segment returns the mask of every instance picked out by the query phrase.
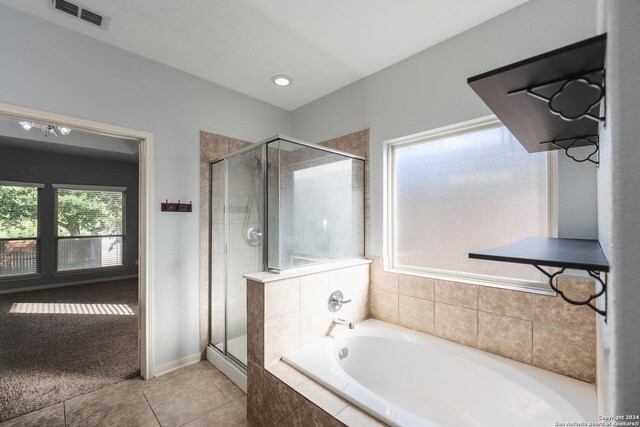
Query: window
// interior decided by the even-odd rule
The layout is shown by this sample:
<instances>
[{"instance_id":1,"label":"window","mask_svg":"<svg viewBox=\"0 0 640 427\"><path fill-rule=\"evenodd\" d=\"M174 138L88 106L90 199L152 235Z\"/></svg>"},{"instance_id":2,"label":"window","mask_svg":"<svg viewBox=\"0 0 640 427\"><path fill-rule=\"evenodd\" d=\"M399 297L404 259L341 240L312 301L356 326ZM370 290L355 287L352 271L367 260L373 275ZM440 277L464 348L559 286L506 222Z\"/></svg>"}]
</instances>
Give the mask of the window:
<instances>
[{"instance_id":1,"label":"window","mask_svg":"<svg viewBox=\"0 0 640 427\"><path fill-rule=\"evenodd\" d=\"M120 188L78 187L54 185L55 190L55 203L57 254L56 271L62 272L123 266L123 250L125 237L124 228L124 205L126 189Z\"/></svg>"},{"instance_id":2,"label":"window","mask_svg":"<svg viewBox=\"0 0 640 427\"><path fill-rule=\"evenodd\" d=\"M547 152L529 154L497 119L485 120L389 142L388 158L390 162L388 189L390 205L387 241L392 268L398 270L410 270L430 276L449 278L481 284L504 284L547 289L541 274L529 266L469 259L468 252L509 244L530 236L549 236L554 221L550 219L549 198L549 156Z\"/></svg>"},{"instance_id":3,"label":"window","mask_svg":"<svg viewBox=\"0 0 640 427\"><path fill-rule=\"evenodd\" d=\"M35 275L40 273L39 253L40 249L39 206L39 189L43 185L22 183L0 182L0 278Z\"/></svg>"}]
</instances>

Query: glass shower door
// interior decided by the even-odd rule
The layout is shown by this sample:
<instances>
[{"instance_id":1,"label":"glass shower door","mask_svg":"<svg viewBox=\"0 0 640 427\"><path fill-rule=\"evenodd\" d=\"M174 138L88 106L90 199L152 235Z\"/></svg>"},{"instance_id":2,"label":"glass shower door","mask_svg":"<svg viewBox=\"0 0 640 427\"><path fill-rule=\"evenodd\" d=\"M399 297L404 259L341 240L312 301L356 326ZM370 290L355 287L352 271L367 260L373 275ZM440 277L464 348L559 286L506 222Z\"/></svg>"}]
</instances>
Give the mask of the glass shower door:
<instances>
[{"instance_id":1,"label":"glass shower door","mask_svg":"<svg viewBox=\"0 0 640 427\"><path fill-rule=\"evenodd\" d=\"M247 361L247 330L246 281L242 275L262 271L263 265L262 258L264 192L262 174L262 146L231 157L212 165L212 309L212 342L221 351L246 367ZM223 316L214 316L214 311L219 311ZM214 340L214 330L218 333Z\"/></svg>"}]
</instances>

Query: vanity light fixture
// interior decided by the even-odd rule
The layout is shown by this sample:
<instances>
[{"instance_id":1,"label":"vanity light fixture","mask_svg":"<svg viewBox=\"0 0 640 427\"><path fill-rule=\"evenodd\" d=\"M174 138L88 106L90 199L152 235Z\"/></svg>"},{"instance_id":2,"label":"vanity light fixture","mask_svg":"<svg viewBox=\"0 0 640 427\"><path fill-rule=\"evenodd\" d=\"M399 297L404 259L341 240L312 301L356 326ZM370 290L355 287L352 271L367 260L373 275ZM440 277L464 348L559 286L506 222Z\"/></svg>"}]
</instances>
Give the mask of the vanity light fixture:
<instances>
[{"instance_id":1,"label":"vanity light fixture","mask_svg":"<svg viewBox=\"0 0 640 427\"><path fill-rule=\"evenodd\" d=\"M279 86L287 86L291 84L292 82L292 78L286 75L274 75L271 79L273 83Z\"/></svg>"},{"instance_id":2,"label":"vanity light fixture","mask_svg":"<svg viewBox=\"0 0 640 427\"><path fill-rule=\"evenodd\" d=\"M51 134L57 137L59 133L64 136L69 134L72 130L70 128L62 126L57 126L49 124L44 124L35 122L25 121L18 122L25 131L29 131L33 128L38 129L45 133L45 137Z\"/></svg>"}]
</instances>

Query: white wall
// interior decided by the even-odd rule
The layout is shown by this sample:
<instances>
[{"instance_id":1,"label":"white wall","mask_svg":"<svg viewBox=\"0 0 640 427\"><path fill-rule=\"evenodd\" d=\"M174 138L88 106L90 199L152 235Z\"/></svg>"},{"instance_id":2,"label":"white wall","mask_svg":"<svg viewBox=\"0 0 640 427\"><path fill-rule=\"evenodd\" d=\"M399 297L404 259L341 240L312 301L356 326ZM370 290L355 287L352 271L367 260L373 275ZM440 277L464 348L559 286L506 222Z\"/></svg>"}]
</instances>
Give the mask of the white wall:
<instances>
[{"instance_id":1,"label":"white wall","mask_svg":"<svg viewBox=\"0 0 640 427\"><path fill-rule=\"evenodd\" d=\"M293 112L293 135L316 143L365 128L371 127L371 181L372 255L382 255L382 199L383 141L487 115L492 113L466 83L468 77L593 36L596 32L596 0L534 0L472 29L298 109ZM577 164L561 154L559 169L559 236L564 237L597 238L596 178L595 165Z\"/></svg>"},{"instance_id":2,"label":"white wall","mask_svg":"<svg viewBox=\"0 0 640 427\"><path fill-rule=\"evenodd\" d=\"M256 142L277 133L291 133L291 114L286 111L116 48L0 5L0 101L149 131L155 134L156 151L155 198L157 202L155 248L155 297L153 302L155 337L155 365L162 365L199 352L198 254L199 152L199 129ZM159 202L167 198L173 200L192 201L195 205L192 214L160 213Z\"/></svg>"},{"instance_id":3,"label":"white wall","mask_svg":"<svg viewBox=\"0 0 640 427\"><path fill-rule=\"evenodd\" d=\"M608 323L600 322L599 397L602 402L601 411L609 415L638 414L640 407L640 312L640 217L638 209L640 205L640 110L640 7L640 0L607 1L601 12L605 17L608 36L607 45L607 120L601 144L603 153L601 167L598 178L599 238L611 264L608 287Z\"/></svg>"}]
</instances>

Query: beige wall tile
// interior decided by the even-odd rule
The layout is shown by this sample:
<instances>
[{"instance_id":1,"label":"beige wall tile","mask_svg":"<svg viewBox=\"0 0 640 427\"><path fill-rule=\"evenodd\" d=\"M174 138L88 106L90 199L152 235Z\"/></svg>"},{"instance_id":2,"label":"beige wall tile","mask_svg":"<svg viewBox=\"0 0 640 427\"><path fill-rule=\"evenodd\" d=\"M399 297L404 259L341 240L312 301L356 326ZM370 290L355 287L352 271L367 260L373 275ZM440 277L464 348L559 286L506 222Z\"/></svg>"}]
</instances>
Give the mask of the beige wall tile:
<instances>
[{"instance_id":1,"label":"beige wall tile","mask_svg":"<svg viewBox=\"0 0 640 427\"><path fill-rule=\"evenodd\" d=\"M398 291L398 274L383 271L383 263L381 257L373 257L373 261L370 265L370 270L371 288L373 289L397 293Z\"/></svg>"},{"instance_id":2,"label":"beige wall tile","mask_svg":"<svg viewBox=\"0 0 640 427\"><path fill-rule=\"evenodd\" d=\"M353 322L359 322L368 319L370 316L370 293L367 289L366 291L358 293L353 294L352 299L352 314L351 314Z\"/></svg>"},{"instance_id":3,"label":"beige wall tile","mask_svg":"<svg viewBox=\"0 0 640 427\"><path fill-rule=\"evenodd\" d=\"M434 280L429 278L399 274L399 293L403 295L430 300L434 300Z\"/></svg>"},{"instance_id":4,"label":"beige wall tile","mask_svg":"<svg viewBox=\"0 0 640 427\"><path fill-rule=\"evenodd\" d=\"M483 312L478 312L478 347L479 349L525 363L531 364L532 360L532 322L530 321Z\"/></svg>"},{"instance_id":5,"label":"beige wall tile","mask_svg":"<svg viewBox=\"0 0 640 427\"><path fill-rule=\"evenodd\" d=\"M217 344L223 341L224 337L224 314L216 314L212 315L210 320L211 322L211 341L213 344Z\"/></svg>"},{"instance_id":6,"label":"beige wall tile","mask_svg":"<svg viewBox=\"0 0 640 427\"><path fill-rule=\"evenodd\" d=\"M376 319L395 324L398 324L398 294L372 289L370 293L370 305L371 317Z\"/></svg>"},{"instance_id":7,"label":"beige wall tile","mask_svg":"<svg viewBox=\"0 0 640 427\"><path fill-rule=\"evenodd\" d=\"M247 318L247 353L248 359L262 367L264 364L264 322L262 319L249 315Z\"/></svg>"},{"instance_id":8,"label":"beige wall tile","mask_svg":"<svg viewBox=\"0 0 640 427\"><path fill-rule=\"evenodd\" d=\"M337 138L327 141L321 143L322 146L342 151L346 151L346 135L345 137L341 137Z\"/></svg>"},{"instance_id":9,"label":"beige wall tile","mask_svg":"<svg viewBox=\"0 0 640 427\"><path fill-rule=\"evenodd\" d=\"M387 425L381 422L367 413L352 405L340 412L336 418L343 423L348 426L353 427L382 427Z\"/></svg>"},{"instance_id":10,"label":"beige wall tile","mask_svg":"<svg viewBox=\"0 0 640 427\"><path fill-rule=\"evenodd\" d=\"M585 381L590 382L595 382L596 368L596 336L593 331L585 332L545 324L533 323L533 365L545 369Z\"/></svg>"},{"instance_id":11,"label":"beige wall tile","mask_svg":"<svg viewBox=\"0 0 640 427\"><path fill-rule=\"evenodd\" d=\"M429 334L433 334L434 328L434 302L432 301L401 295L399 297L399 325L410 329Z\"/></svg>"},{"instance_id":12,"label":"beige wall tile","mask_svg":"<svg viewBox=\"0 0 640 427\"><path fill-rule=\"evenodd\" d=\"M436 280L434 290L435 301L467 308L477 309L477 286L453 282L444 281L440 280Z\"/></svg>"},{"instance_id":13,"label":"beige wall tile","mask_svg":"<svg viewBox=\"0 0 640 427\"><path fill-rule=\"evenodd\" d=\"M264 319L264 284L260 282L255 282L247 279L247 309L248 315L256 317L260 319Z\"/></svg>"},{"instance_id":14,"label":"beige wall tile","mask_svg":"<svg viewBox=\"0 0 640 427\"><path fill-rule=\"evenodd\" d=\"M325 272L321 273L304 276L300 277L300 307L304 309L310 307L317 306L323 302L326 304L330 294L330 272Z\"/></svg>"},{"instance_id":15,"label":"beige wall tile","mask_svg":"<svg viewBox=\"0 0 640 427\"><path fill-rule=\"evenodd\" d=\"M302 309L300 313L300 346L314 341L327 335L329 332L334 314L330 312L325 304L321 304L313 307Z\"/></svg>"},{"instance_id":16,"label":"beige wall tile","mask_svg":"<svg viewBox=\"0 0 640 427\"><path fill-rule=\"evenodd\" d=\"M571 328L582 331L588 331L594 334L596 326L596 313L588 307L573 305L567 302L559 296L534 295L534 322L539 323L553 325L565 328Z\"/></svg>"},{"instance_id":17,"label":"beige wall tile","mask_svg":"<svg viewBox=\"0 0 640 427\"><path fill-rule=\"evenodd\" d=\"M295 388L295 390L305 397L314 404L332 416L336 415L348 406L348 402L338 396L313 380L309 379Z\"/></svg>"},{"instance_id":18,"label":"beige wall tile","mask_svg":"<svg viewBox=\"0 0 640 427\"><path fill-rule=\"evenodd\" d=\"M264 313L265 319L279 316L288 313L295 312L299 313L300 307L300 277L270 282L264 284Z\"/></svg>"},{"instance_id":19,"label":"beige wall tile","mask_svg":"<svg viewBox=\"0 0 640 427\"><path fill-rule=\"evenodd\" d=\"M477 348L477 311L472 309L435 302L435 335L462 344L475 348Z\"/></svg>"},{"instance_id":20,"label":"beige wall tile","mask_svg":"<svg viewBox=\"0 0 640 427\"><path fill-rule=\"evenodd\" d=\"M521 292L483 286L478 286L478 310L526 320L533 320L533 294L526 292Z\"/></svg>"},{"instance_id":21,"label":"beige wall tile","mask_svg":"<svg viewBox=\"0 0 640 427\"><path fill-rule=\"evenodd\" d=\"M291 312L291 313L265 320L264 331L265 358L264 362L266 366L279 361L282 355L299 347L300 345L300 311Z\"/></svg>"},{"instance_id":22,"label":"beige wall tile","mask_svg":"<svg viewBox=\"0 0 640 427\"><path fill-rule=\"evenodd\" d=\"M353 294L363 292L369 290L369 265L367 264L336 270L330 272L330 291L340 290L345 294L345 298L350 298Z\"/></svg>"},{"instance_id":23,"label":"beige wall tile","mask_svg":"<svg viewBox=\"0 0 640 427\"><path fill-rule=\"evenodd\" d=\"M250 425L265 426L278 425L303 405L307 402L303 397L265 370L254 363L249 362L248 369L248 414Z\"/></svg>"},{"instance_id":24,"label":"beige wall tile","mask_svg":"<svg viewBox=\"0 0 640 427\"><path fill-rule=\"evenodd\" d=\"M280 361L280 362L273 364L266 369L280 380L290 387L294 388L299 385L308 380L309 378L305 375L296 369L284 362Z\"/></svg>"},{"instance_id":25,"label":"beige wall tile","mask_svg":"<svg viewBox=\"0 0 640 427\"><path fill-rule=\"evenodd\" d=\"M282 422L281 427L339 427L344 425L341 422L326 413L314 405L309 403L307 403Z\"/></svg>"}]
</instances>

